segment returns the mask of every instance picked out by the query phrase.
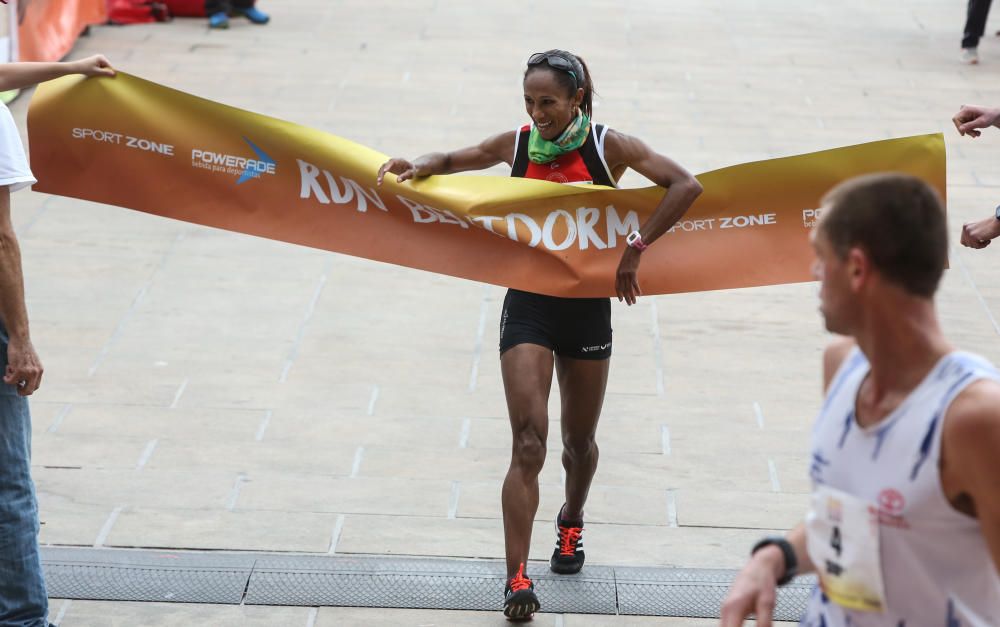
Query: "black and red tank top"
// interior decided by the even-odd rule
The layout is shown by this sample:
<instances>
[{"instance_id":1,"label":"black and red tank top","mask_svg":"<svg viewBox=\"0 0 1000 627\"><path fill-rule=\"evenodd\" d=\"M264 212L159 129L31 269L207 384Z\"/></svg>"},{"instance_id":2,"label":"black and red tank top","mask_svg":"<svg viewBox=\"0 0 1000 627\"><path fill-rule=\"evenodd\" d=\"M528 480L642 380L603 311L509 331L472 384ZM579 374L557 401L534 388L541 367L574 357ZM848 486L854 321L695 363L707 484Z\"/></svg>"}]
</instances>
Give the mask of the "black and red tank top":
<instances>
[{"instance_id":1,"label":"black and red tank top","mask_svg":"<svg viewBox=\"0 0 1000 627\"><path fill-rule=\"evenodd\" d=\"M617 186L604 157L604 141L608 128L600 124L592 124L585 142L577 149L566 153L547 163L541 164L532 162L528 155L528 148L531 125L524 125L516 132L514 156L511 176L544 180L560 183L591 183L613 187Z\"/></svg>"}]
</instances>

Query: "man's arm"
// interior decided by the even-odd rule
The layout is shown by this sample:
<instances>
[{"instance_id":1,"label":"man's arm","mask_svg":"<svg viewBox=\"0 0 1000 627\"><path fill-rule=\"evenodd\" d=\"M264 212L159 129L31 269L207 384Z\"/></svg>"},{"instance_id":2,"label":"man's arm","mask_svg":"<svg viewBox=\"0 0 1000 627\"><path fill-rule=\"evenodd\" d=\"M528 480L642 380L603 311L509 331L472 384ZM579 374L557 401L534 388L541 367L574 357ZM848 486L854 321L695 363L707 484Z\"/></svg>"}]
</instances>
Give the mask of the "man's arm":
<instances>
[{"instance_id":1,"label":"man's arm","mask_svg":"<svg viewBox=\"0 0 1000 627\"><path fill-rule=\"evenodd\" d=\"M981 135L980 129L992 126L1000 127L1000 108L990 108L977 105L963 105L960 110L952 119L960 135L967 135L974 138ZM1000 234L1000 220L994 216L964 224L960 239L961 244L967 247L978 249L984 248L995 238Z\"/></svg>"},{"instance_id":2,"label":"man's arm","mask_svg":"<svg viewBox=\"0 0 1000 627\"><path fill-rule=\"evenodd\" d=\"M990 108L977 105L963 105L958 113L953 118L953 122L961 136L967 135L974 138L979 137L981 133L978 129L987 128L991 126L1000 126L1000 108Z\"/></svg>"},{"instance_id":3,"label":"man's arm","mask_svg":"<svg viewBox=\"0 0 1000 627\"><path fill-rule=\"evenodd\" d=\"M66 62L21 62L0 64L0 91L5 91L30 87L36 84L71 74L82 74L88 76L113 76L115 72L106 58L102 55L94 55L81 60Z\"/></svg>"},{"instance_id":4,"label":"man's arm","mask_svg":"<svg viewBox=\"0 0 1000 627\"><path fill-rule=\"evenodd\" d=\"M7 367L2 376L4 383L16 386L19 394L26 396L31 394L39 387L43 370L39 359L31 343L24 294L20 252L15 233L10 218L10 202L9 187L3 186L0 190L0 319L6 328L9 339L7 350Z\"/></svg>"},{"instance_id":5,"label":"man's arm","mask_svg":"<svg viewBox=\"0 0 1000 627\"><path fill-rule=\"evenodd\" d=\"M1000 235L1000 221L995 214L993 216L964 224L960 238L961 244L967 247L978 249L988 246L993 239Z\"/></svg>"},{"instance_id":6,"label":"man's arm","mask_svg":"<svg viewBox=\"0 0 1000 627\"><path fill-rule=\"evenodd\" d=\"M723 604L721 612L721 627L740 627L747 616L752 613L756 614L758 627L770 627L776 600L777 581L782 578L788 567L781 549L774 545L768 545L757 551L736 577ZM823 387L826 392L838 370L855 344L853 338L837 337L824 349L823 362ZM816 571L807 551L805 523L800 523L785 536L795 554L798 575Z\"/></svg>"},{"instance_id":7,"label":"man's arm","mask_svg":"<svg viewBox=\"0 0 1000 627\"><path fill-rule=\"evenodd\" d=\"M985 380L972 384L953 401L946 415L942 432L942 456L941 461L942 487L950 502L958 509L974 515L978 521L998 573L1000 573L1000 454L1000 382Z\"/></svg>"},{"instance_id":8,"label":"man's arm","mask_svg":"<svg viewBox=\"0 0 1000 627\"><path fill-rule=\"evenodd\" d=\"M733 583L722 606L720 627L740 627L747 616L752 613L757 616L757 627L771 627L777 594L777 581L785 574L787 567L782 551L776 545L768 545L758 550L735 578ZM804 523L800 523L785 536L794 551L798 565L797 573L807 573L815 570L807 552L805 527Z\"/></svg>"}]
</instances>

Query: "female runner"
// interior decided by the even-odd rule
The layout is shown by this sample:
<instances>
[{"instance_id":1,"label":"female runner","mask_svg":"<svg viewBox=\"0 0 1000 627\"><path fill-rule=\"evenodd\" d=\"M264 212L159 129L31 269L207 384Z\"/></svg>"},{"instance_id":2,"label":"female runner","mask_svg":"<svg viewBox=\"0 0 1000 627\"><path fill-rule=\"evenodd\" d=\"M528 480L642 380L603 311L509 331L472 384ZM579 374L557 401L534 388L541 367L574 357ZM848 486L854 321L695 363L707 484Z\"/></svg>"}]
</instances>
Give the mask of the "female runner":
<instances>
[{"instance_id":1,"label":"female runner","mask_svg":"<svg viewBox=\"0 0 1000 627\"><path fill-rule=\"evenodd\" d=\"M502 489L507 573L503 614L512 619L529 619L541 606L526 572L532 526L539 500L538 476L545 460L548 425L547 403L554 370L561 395L562 462L566 472L565 501L556 517L557 543L549 564L552 571L564 574L579 572L585 562L582 539L584 507L599 456L595 435L607 384L612 341L609 298L562 298L509 289L503 305L500 334L501 369L513 438L511 462ZM395 157L382 165L378 173L378 185L389 172L400 182L417 177L484 169L504 161L512 167L512 176L572 183L591 183L614 187L627 168L631 168L667 190L652 216L628 237L614 280L618 299L632 306L641 292L636 278L642 252L679 220L703 190L697 180L675 161L653 151L643 141L592 122L593 81L582 58L560 49L530 55L523 80L524 104L532 123L485 139L481 144L445 153L430 153L411 161Z\"/></svg>"}]
</instances>

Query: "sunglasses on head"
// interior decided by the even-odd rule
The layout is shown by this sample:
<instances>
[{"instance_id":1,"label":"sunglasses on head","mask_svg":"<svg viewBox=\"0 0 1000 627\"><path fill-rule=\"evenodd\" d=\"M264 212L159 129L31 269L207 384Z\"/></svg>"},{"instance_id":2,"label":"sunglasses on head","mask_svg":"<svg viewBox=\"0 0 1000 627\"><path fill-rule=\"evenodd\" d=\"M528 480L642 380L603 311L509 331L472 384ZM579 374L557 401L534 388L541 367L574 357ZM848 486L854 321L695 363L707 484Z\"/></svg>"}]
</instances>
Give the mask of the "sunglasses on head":
<instances>
[{"instance_id":1,"label":"sunglasses on head","mask_svg":"<svg viewBox=\"0 0 1000 627\"><path fill-rule=\"evenodd\" d=\"M528 58L527 66L531 67L546 63L554 69L566 72L573 78L575 88L579 88L579 79L574 68L574 64L568 59L560 55L552 53L535 53Z\"/></svg>"}]
</instances>

